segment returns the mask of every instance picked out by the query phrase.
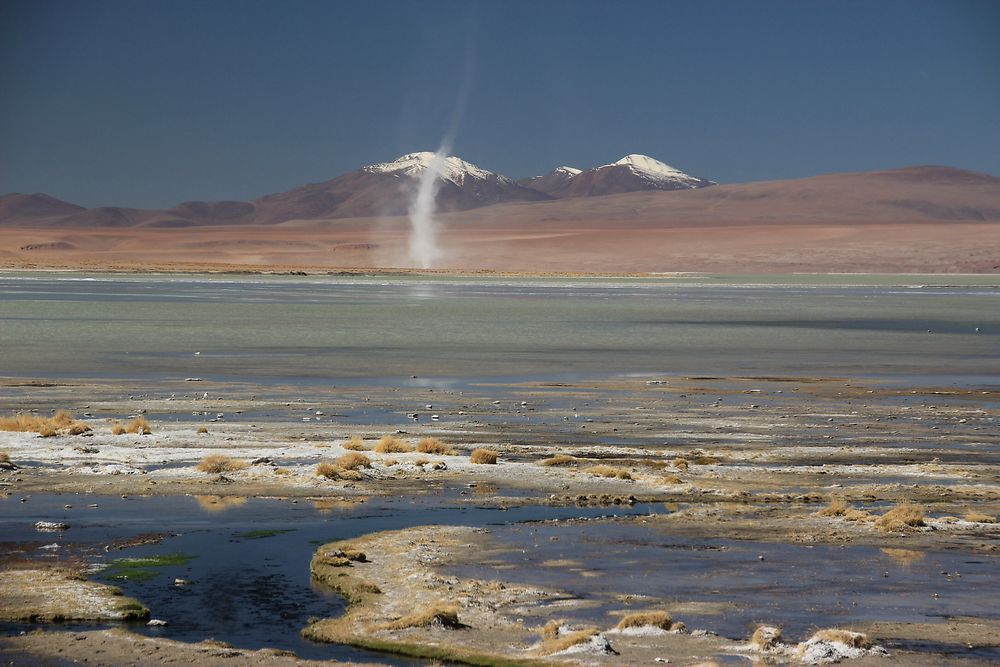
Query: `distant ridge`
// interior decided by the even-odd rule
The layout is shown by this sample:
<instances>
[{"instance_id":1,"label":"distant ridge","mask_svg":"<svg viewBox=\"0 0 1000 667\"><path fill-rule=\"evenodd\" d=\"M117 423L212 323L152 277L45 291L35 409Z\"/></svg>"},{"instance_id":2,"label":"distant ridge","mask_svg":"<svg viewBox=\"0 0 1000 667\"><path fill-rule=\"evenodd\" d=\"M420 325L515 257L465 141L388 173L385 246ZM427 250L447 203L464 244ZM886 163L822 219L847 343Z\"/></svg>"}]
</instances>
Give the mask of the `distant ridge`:
<instances>
[{"instance_id":1,"label":"distant ridge","mask_svg":"<svg viewBox=\"0 0 1000 667\"><path fill-rule=\"evenodd\" d=\"M609 216L631 196L653 215L658 209L671 219L704 219L724 213L732 219L787 220L1000 221L1000 177L943 166L926 165L854 174L836 174L800 179L719 186L710 180L693 176L645 155L630 154L617 161L586 170L564 165L544 175L515 181L454 156L442 159L437 204L440 214L467 212L499 205L516 204L523 215L541 220L559 219L568 214L587 217L589 209L606 211ZM409 153L389 162L370 164L327 181L268 195L249 202L229 201L215 202L187 201L166 210L107 207L87 209L43 193L0 195L0 227L51 228L187 227L198 226L267 225L298 221L405 216L421 173L433 165L433 152ZM568 203L584 197L594 201L581 209Z\"/></svg>"}]
</instances>

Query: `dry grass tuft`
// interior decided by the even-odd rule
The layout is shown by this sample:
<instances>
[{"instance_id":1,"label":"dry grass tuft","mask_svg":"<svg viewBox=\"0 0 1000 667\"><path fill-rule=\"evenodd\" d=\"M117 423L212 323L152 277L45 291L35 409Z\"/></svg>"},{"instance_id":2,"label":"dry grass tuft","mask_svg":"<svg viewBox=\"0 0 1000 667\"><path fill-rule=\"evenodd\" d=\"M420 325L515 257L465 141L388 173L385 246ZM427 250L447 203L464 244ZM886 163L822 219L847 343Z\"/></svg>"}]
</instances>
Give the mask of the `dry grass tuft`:
<instances>
[{"instance_id":1,"label":"dry grass tuft","mask_svg":"<svg viewBox=\"0 0 1000 667\"><path fill-rule=\"evenodd\" d=\"M85 424L77 422L69 426L67 431L68 435L74 436L77 435L81 435L85 433L91 432L91 427Z\"/></svg>"},{"instance_id":2,"label":"dry grass tuft","mask_svg":"<svg viewBox=\"0 0 1000 667\"><path fill-rule=\"evenodd\" d=\"M197 466L197 470L201 472L213 474L220 474L224 472L229 472L241 470L247 468L248 464L244 461L220 455L211 455L204 458Z\"/></svg>"},{"instance_id":3,"label":"dry grass tuft","mask_svg":"<svg viewBox=\"0 0 1000 667\"><path fill-rule=\"evenodd\" d=\"M630 628L639 628L649 626L659 628L663 630L670 630L673 624L673 619L669 613L662 611L654 611L650 612L642 612L630 614L623 617L616 627L619 631Z\"/></svg>"},{"instance_id":4,"label":"dry grass tuft","mask_svg":"<svg viewBox=\"0 0 1000 667\"><path fill-rule=\"evenodd\" d=\"M663 477L663 483L669 485L675 485L684 483L682 479L674 475L667 475Z\"/></svg>"},{"instance_id":5,"label":"dry grass tuft","mask_svg":"<svg viewBox=\"0 0 1000 667\"><path fill-rule=\"evenodd\" d=\"M750 639L750 645L760 651L769 651L774 649L783 644L782 634L780 628L762 625L757 627Z\"/></svg>"},{"instance_id":6,"label":"dry grass tuft","mask_svg":"<svg viewBox=\"0 0 1000 667\"><path fill-rule=\"evenodd\" d=\"M113 435L122 435L126 433L126 430L124 426L120 421L116 421L112 426L111 431Z\"/></svg>"},{"instance_id":7,"label":"dry grass tuft","mask_svg":"<svg viewBox=\"0 0 1000 667\"><path fill-rule=\"evenodd\" d=\"M538 461L538 465L547 466L570 466L577 463L577 459L575 457L568 455L560 454Z\"/></svg>"},{"instance_id":8,"label":"dry grass tuft","mask_svg":"<svg viewBox=\"0 0 1000 667\"><path fill-rule=\"evenodd\" d=\"M607 478L616 478L626 480L631 480L632 478L631 474L626 470L606 465L598 465L584 469L583 472L596 476Z\"/></svg>"},{"instance_id":9,"label":"dry grass tuft","mask_svg":"<svg viewBox=\"0 0 1000 667\"><path fill-rule=\"evenodd\" d=\"M208 434L209 432L208 428L204 426L200 426L197 430L197 434L202 435Z\"/></svg>"},{"instance_id":10,"label":"dry grass tuft","mask_svg":"<svg viewBox=\"0 0 1000 667\"><path fill-rule=\"evenodd\" d=\"M366 448L363 439L356 435L351 437L342 445L344 449L354 451L364 451Z\"/></svg>"},{"instance_id":11,"label":"dry grass tuft","mask_svg":"<svg viewBox=\"0 0 1000 667\"><path fill-rule=\"evenodd\" d=\"M69 413L63 410L59 410L53 416L48 418L24 412L20 412L8 417L0 417L0 431L23 432L34 432L43 437L52 437L64 432L69 435L79 435L91 431L90 427L83 423L75 420Z\"/></svg>"},{"instance_id":12,"label":"dry grass tuft","mask_svg":"<svg viewBox=\"0 0 1000 667\"><path fill-rule=\"evenodd\" d=\"M10 455L6 452L0 452L0 463L5 464L7 464L11 462Z\"/></svg>"},{"instance_id":13,"label":"dry grass tuft","mask_svg":"<svg viewBox=\"0 0 1000 667\"><path fill-rule=\"evenodd\" d=\"M843 520L851 522L867 522L874 521L876 518L867 511L850 508L843 515Z\"/></svg>"},{"instance_id":14,"label":"dry grass tuft","mask_svg":"<svg viewBox=\"0 0 1000 667\"><path fill-rule=\"evenodd\" d=\"M840 497L834 496L830 498L828 506L818 511L816 515L824 517L842 517L850 508L844 499Z\"/></svg>"},{"instance_id":15,"label":"dry grass tuft","mask_svg":"<svg viewBox=\"0 0 1000 667\"><path fill-rule=\"evenodd\" d=\"M439 603L423 611L412 614L386 624L382 625L382 629L391 630L398 630L410 628L437 626L453 629L464 627L458 617L458 605Z\"/></svg>"},{"instance_id":16,"label":"dry grass tuft","mask_svg":"<svg viewBox=\"0 0 1000 667\"><path fill-rule=\"evenodd\" d=\"M540 651L545 654L557 653L573 646L587 642L595 635L599 634L599 629L595 627L588 627L580 630L560 633L560 624L556 621L554 627L550 627L554 623L550 621L542 630L542 634L543 640L540 647Z\"/></svg>"},{"instance_id":17,"label":"dry grass tuft","mask_svg":"<svg viewBox=\"0 0 1000 667\"><path fill-rule=\"evenodd\" d=\"M679 457L674 459L672 463L673 467L679 470L684 471L688 470L689 466L689 462L683 458Z\"/></svg>"},{"instance_id":18,"label":"dry grass tuft","mask_svg":"<svg viewBox=\"0 0 1000 667\"><path fill-rule=\"evenodd\" d=\"M424 437L418 443L416 449L417 452L428 454L447 455L454 455L457 453L455 449L447 445L439 439L432 437Z\"/></svg>"},{"instance_id":19,"label":"dry grass tuft","mask_svg":"<svg viewBox=\"0 0 1000 667\"><path fill-rule=\"evenodd\" d=\"M989 515L971 510L968 510L964 516L964 519L969 522L994 524L997 523L997 517Z\"/></svg>"},{"instance_id":20,"label":"dry grass tuft","mask_svg":"<svg viewBox=\"0 0 1000 667\"><path fill-rule=\"evenodd\" d=\"M340 456L336 461L337 465L346 470L355 470L359 468L371 467L371 461L366 455L355 452L351 452Z\"/></svg>"},{"instance_id":21,"label":"dry grass tuft","mask_svg":"<svg viewBox=\"0 0 1000 667\"><path fill-rule=\"evenodd\" d=\"M811 639L817 639L829 642L836 642L841 643L853 648L862 649L871 649L872 643L868 637L862 633L836 629L825 629L817 632L813 635Z\"/></svg>"},{"instance_id":22,"label":"dry grass tuft","mask_svg":"<svg viewBox=\"0 0 1000 667\"><path fill-rule=\"evenodd\" d=\"M130 420L125 426L125 432L135 434L148 435L152 433L152 431L146 419L143 415L139 415Z\"/></svg>"},{"instance_id":23,"label":"dry grass tuft","mask_svg":"<svg viewBox=\"0 0 1000 667\"><path fill-rule=\"evenodd\" d=\"M381 438L375 446L374 451L378 453L408 453L413 451L413 446L401 439L390 435L388 435Z\"/></svg>"},{"instance_id":24,"label":"dry grass tuft","mask_svg":"<svg viewBox=\"0 0 1000 667\"><path fill-rule=\"evenodd\" d=\"M474 464L496 464L498 459L498 454L496 451L483 448L478 448L473 451L470 456L470 462Z\"/></svg>"},{"instance_id":25,"label":"dry grass tuft","mask_svg":"<svg viewBox=\"0 0 1000 667\"><path fill-rule=\"evenodd\" d=\"M315 472L316 476L335 480L358 481L364 479L364 474L358 470L354 469L347 469L335 463L323 462L318 464Z\"/></svg>"},{"instance_id":26,"label":"dry grass tuft","mask_svg":"<svg viewBox=\"0 0 1000 667\"><path fill-rule=\"evenodd\" d=\"M911 503L904 503L897 506L875 520L875 525L880 529L891 532L900 531L910 527L919 527L925 525L924 520L925 514L924 510L921 506Z\"/></svg>"}]
</instances>

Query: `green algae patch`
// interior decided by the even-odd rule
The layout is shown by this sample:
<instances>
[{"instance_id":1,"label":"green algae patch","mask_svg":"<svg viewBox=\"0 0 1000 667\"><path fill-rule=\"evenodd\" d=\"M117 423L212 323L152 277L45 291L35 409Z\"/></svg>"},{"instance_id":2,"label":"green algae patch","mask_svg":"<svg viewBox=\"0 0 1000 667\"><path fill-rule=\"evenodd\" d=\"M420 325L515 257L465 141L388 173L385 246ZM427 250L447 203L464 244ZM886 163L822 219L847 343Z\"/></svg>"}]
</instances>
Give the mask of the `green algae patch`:
<instances>
[{"instance_id":1,"label":"green algae patch","mask_svg":"<svg viewBox=\"0 0 1000 667\"><path fill-rule=\"evenodd\" d=\"M242 540L262 539L272 537L291 532L293 532L293 529L261 529L236 533L232 535L233 539Z\"/></svg>"},{"instance_id":2,"label":"green algae patch","mask_svg":"<svg viewBox=\"0 0 1000 667\"><path fill-rule=\"evenodd\" d=\"M100 573L101 578L114 581L147 581L160 575L160 568L185 565L192 560L193 556L180 553L174 553L145 557L120 558L107 565Z\"/></svg>"}]
</instances>

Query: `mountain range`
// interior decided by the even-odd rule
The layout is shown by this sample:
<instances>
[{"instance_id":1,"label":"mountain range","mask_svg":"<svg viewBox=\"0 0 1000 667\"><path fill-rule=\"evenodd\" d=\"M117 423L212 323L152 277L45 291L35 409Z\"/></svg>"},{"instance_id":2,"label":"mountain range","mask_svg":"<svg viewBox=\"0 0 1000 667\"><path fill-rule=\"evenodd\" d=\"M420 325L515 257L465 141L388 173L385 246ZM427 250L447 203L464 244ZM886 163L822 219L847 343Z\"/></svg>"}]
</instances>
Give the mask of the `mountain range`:
<instances>
[{"instance_id":1,"label":"mountain range","mask_svg":"<svg viewBox=\"0 0 1000 667\"><path fill-rule=\"evenodd\" d=\"M716 185L712 180L694 177L650 157L633 154L615 162L586 170L562 166L545 175L516 181L453 156L438 158L431 152L408 153L390 162L367 165L330 180L260 197L252 201L185 202L168 209L144 209L106 206L87 209L41 193L0 195L0 226L85 227L185 227L201 225L273 224L287 221L366 217L386 217L406 215L422 174L433 167L438 175L436 202L438 212L447 213L506 203L548 201L556 199L600 196L640 191L693 189Z\"/></svg>"}]
</instances>

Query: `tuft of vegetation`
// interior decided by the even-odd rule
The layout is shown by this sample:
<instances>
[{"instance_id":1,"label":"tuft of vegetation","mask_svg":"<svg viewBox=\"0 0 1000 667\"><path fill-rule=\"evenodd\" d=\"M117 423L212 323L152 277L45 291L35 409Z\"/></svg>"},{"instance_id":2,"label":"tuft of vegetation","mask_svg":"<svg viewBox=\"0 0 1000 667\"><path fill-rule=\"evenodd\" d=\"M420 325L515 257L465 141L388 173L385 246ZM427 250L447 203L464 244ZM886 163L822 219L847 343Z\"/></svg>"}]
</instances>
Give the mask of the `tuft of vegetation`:
<instances>
[{"instance_id":1,"label":"tuft of vegetation","mask_svg":"<svg viewBox=\"0 0 1000 667\"><path fill-rule=\"evenodd\" d=\"M540 466L569 466L577 464L577 459L571 455L559 454L549 458L543 459L537 462Z\"/></svg>"},{"instance_id":2,"label":"tuft of vegetation","mask_svg":"<svg viewBox=\"0 0 1000 667\"><path fill-rule=\"evenodd\" d=\"M920 527L925 525L924 521L925 513L923 508L917 504L909 503L904 503L896 506L875 520L875 525L879 528L886 531L893 532L901 531L911 527Z\"/></svg>"},{"instance_id":3,"label":"tuft of vegetation","mask_svg":"<svg viewBox=\"0 0 1000 667\"><path fill-rule=\"evenodd\" d=\"M390 435L388 435L381 438L374 447L374 451L378 453L408 453L414 450L413 446L401 439Z\"/></svg>"},{"instance_id":4,"label":"tuft of vegetation","mask_svg":"<svg viewBox=\"0 0 1000 667\"><path fill-rule=\"evenodd\" d=\"M964 516L965 521L976 523L984 523L993 524L997 523L997 517L978 512L969 509ZM1 457L0 461L2 461Z\"/></svg>"},{"instance_id":5,"label":"tuft of vegetation","mask_svg":"<svg viewBox=\"0 0 1000 667\"><path fill-rule=\"evenodd\" d=\"M364 468L372 466L371 460L366 455L355 452L351 452L341 456L335 460L337 465L346 470L355 470L359 468Z\"/></svg>"},{"instance_id":6,"label":"tuft of vegetation","mask_svg":"<svg viewBox=\"0 0 1000 667\"><path fill-rule=\"evenodd\" d=\"M764 652L772 650L784 644L781 629L776 627L762 625L757 627L750 639L750 644L758 650Z\"/></svg>"},{"instance_id":7,"label":"tuft of vegetation","mask_svg":"<svg viewBox=\"0 0 1000 667\"><path fill-rule=\"evenodd\" d=\"M138 415L129 421L125 426L125 432L132 434L148 435L153 432L144 415Z\"/></svg>"},{"instance_id":8,"label":"tuft of vegetation","mask_svg":"<svg viewBox=\"0 0 1000 667\"><path fill-rule=\"evenodd\" d=\"M454 455L457 453L455 449L447 445L437 438L431 437L426 437L419 440L415 451L426 454L449 455Z\"/></svg>"},{"instance_id":9,"label":"tuft of vegetation","mask_svg":"<svg viewBox=\"0 0 1000 667\"><path fill-rule=\"evenodd\" d=\"M837 629L825 629L817 632L811 638L825 641L841 643L853 648L862 649L871 649L872 643L868 637L863 633Z\"/></svg>"},{"instance_id":10,"label":"tuft of vegetation","mask_svg":"<svg viewBox=\"0 0 1000 667\"><path fill-rule=\"evenodd\" d=\"M201 472L213 474L220 474L224 472L229 472L242 470L248 467L248 464L244 461L227 457L223 455L211 455L204 458L197 466L197 470Z\"/></svg>"},{"instance_id":11,"label":"tuft of vegetation","mask_svg":"<svg viewBox=\"0 0 1000 667\"><path fill-rule=\"evenodd\" d=\"M627 470L606 465L599 465L586 468L582 471L595 476L607 478L616 478L625 480L629 480L633 479L631 475Z\"/></svg>"},{"instance_id":12,"label":"tuft of vegetation","mask_svg":"<svg viewBox=\"0 0 1000 667\"><path fill-rule=\"evenodd\" d=\"M113 435L122 435L127 432L124 425L119 421L116 420L112 426L111 431Z\"/></svg>"},{"instance_id":13,"label":"tuft of vegetation","mask_svg":"<svg viewBox=\"0 0 1000 667\"><path fill-rule=\"evenodd\" d=\"M843 515L843 520L851 522L867 522L872 521L876 518L866 511L852 508L846 511Z\"/></svg>"},{"instance_id":14,"label":"tuft of vegetation","mask_svg":"<svg viewBox=\"0 0 1000 667\"><path fill-rule=\"evenodd\" d=\"M669 613L662 611L652 611L629 614L623 617L616 627L619 630L624 630L629 628L654 627L667 631L674 625L673 619Z\"/></svg>"},{"instance_id":15,"label":"tuft of vegetation","mask_svg":"<svg viewBox=\"0 0 1000 667\"><path fill-rule=\"evenodd\" d=\"M67 430L67 434L73 436L77 435L81 435L92 431L91 427L85 424L77 422L69 426Z\"/></svg>"},{"instance_id":16,"label":"tuft of vegetation","mask_svg":"<svg viewBox=\"0 0 1000 667\"><path fill-rule=\"evenodd\" d=\"M579 630L563 632L558 621L554 623L550 621L542 630L542 642L538 650L545 654L556 653L586 642L599 633L599 629L595 627L587 627Z\"/></svg>"},{"instance_id":17,"label":"tuft of vegetation","mask_svg":"<svg viewBox=\"0 0 1000 667\"><path fill-rule=\"evenodd\" d=\"M496 464L498 459L498 454L496 451L483 448L477 448L470 454L470 462L474 464Z\"/></svg>"},{"instance_id":18,"label":"tuft of vegetation","mask_svg":"<svg viewBox=\"0 0 1000 667\"><path fill-rule=\"evenodd\" d=\"M363 439L356 435L346 440L342 447L347 450L356 451L364 451L366 448Z\"/></svg>"},{"instance_id":19,"label":"tuft of vegetation","mask_svg":"<svg viewBox=\"0 0 1000 667\"><path fill-rule=\"evenodd\" d=\"M830 498L828 506L822 509L817 512L818 516L827 517L843 517L850 507L843 498L835 496Z\"/></svg>"},{"instance_id":20,"label":"tuft of vegetation","mask_svg":"<svg viewBox=\"0 0 1000 667\"><path fill-rule=\"evenodd\" d=\"M679 470L684 471L688 470L689 466L689 462L683 458L679 457L674 459L672 463L673 467Z\"/></svg>"},{"instance_id":21,"label":"tuft of vegetation","mask_svg":"<svg viewBox=\"0 0 1000 667\"><path fill-rule=\"evenodd\" d=\"M200 426L197 430L197 434L202 435L208 434L209 432L208 428L204 426Z\"/></svg>"},{"instance_id":22,"label":"tuft of vegetation","mask_svg":"<svg viewBox=\"0 0 1000 667\"><path fill-rule=\"evenodd\" d=\"M358 481L364 479L364 474L356 469L348 469L335 463L322 462L317 465L315 473L317 477L324 477L328 479L335 480Z\"/></svg>"},{"instance_id":23,"label":"tuft of vegetation","mask_svg":"<svg viewBox=\"0 0 1000 667\"><path fill-rule=\"evenodd\" d=\"M457 605L438 603L425 610L406 616L381 626L382 629L391 630L398 630L410 628L438 626L451 629L458 629L465 626L459 621Z\"/></svg>"},{"instance_id":24,"label":"tuft of vegetation","mask_svg":"<svg viewBox=\"0 0 1000 667\"><path fill-rule=\"evenodd\" d=\"M6 452L0 452L0 464L7 464L11 463L10 455Z\"/></svg>"},{"instance_id":25,"label":"tuft of vegetation","mask_svg":"<svg viewBox=\"0 0 1000 667\"><path fill-rule=\"evenodd\" d=\"M7 417L0 417L0 431L21 432L34 432L43 437L52 437L64 433L68 435L79 435L88 432L92 429L82 422L75 420L67 411L59 410L51 417L43 417L26 412L19 412Z\"/></svg>"}]
</instances>

